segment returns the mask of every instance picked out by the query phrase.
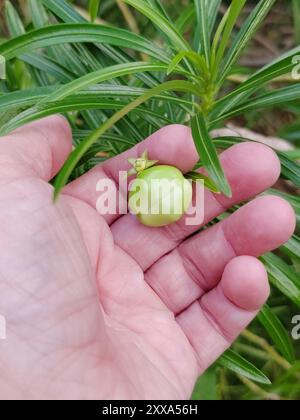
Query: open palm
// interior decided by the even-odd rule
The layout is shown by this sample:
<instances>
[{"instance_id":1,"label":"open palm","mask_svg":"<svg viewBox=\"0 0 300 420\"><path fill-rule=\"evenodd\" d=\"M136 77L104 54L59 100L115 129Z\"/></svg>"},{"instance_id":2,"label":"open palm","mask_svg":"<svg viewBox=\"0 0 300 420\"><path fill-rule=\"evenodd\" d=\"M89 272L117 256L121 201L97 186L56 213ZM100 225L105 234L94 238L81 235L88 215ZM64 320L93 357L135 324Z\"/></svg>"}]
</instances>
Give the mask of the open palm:
<instances>
[{"instance_id":1,"label":"open palm","mask_svg":"<svg viewBox=\"0 0 300 420\"><path fill-rule=\"evenodd\" d=\"M256 257L278 246L289 239L295 227L295 217L290 206L279 198L267 196L255 199L228 218L208 229L193 235L201 226L186 226L184 220L165 228L153 229L143 226L131 215L102 217L96 210L96 183L105 176L116 182L120 170L127 170L127 157L138 156L147 148L151 159L177 166L184 172L191 170L197 161L197 154L188 128L181 126L166 127L129 152L109 161L67 186L61 199L55 206L52 202L52 187L47 183L59 170L71 149L71 131L62 117L51 117L27 126L0 141L0 312L7 320L7 339L0 342L0 398L81 399L189 399L196 378L215 361L249 323L268 297L269 289L265 270ZM205 192L205 225L233 205L249 199L273 185L279 176L280 168L276 155L266 146L245 142L223 153L222 161L233 191L233 199Z\"/></svg>"}]
</instances>

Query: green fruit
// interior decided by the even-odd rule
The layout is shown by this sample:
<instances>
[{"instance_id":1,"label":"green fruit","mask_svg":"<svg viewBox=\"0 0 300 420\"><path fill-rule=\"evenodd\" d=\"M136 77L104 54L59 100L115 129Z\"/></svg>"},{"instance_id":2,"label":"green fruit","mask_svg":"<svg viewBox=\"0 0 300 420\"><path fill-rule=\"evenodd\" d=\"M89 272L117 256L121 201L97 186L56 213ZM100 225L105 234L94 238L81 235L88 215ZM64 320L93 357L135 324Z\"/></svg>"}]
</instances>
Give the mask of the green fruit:
<instances>
[{"instance_id":1,"label":"green fruit","mask_svg":"<svg viewBox=\"0 0 300 420\"><path fill-rule=\"evenodd\" d=\"M176 168L171 166L161 165L152 167L138 172L137 177L130 186L129 201L129 207L131 212L135 214L141 223L147 226L158 227L169 225L179 220L188 209L192 200L192 186L190 182L184 178L183 174Z\"/></svg>"}]
</instances>

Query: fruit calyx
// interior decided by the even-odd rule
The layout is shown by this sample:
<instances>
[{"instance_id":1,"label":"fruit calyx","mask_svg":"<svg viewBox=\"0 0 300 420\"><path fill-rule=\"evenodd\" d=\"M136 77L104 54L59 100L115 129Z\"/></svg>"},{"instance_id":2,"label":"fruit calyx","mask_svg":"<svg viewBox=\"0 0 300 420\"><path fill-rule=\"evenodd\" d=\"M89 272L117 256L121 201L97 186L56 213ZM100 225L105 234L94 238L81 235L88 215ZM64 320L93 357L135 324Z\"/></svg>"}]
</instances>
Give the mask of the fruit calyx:
<instances>
[{"instance_id":1,"label":"fruit calyx","mask_svg":"<svg viewBox=\"0 0 300 420\"><path fill-rule=\"evenodd\" d=\"M128 175L130 176L139 174L145 170L152 167L153 166L158 163L158 160L149 160L147 151L145 150L140 158L129 158L128 161L132 166L132 168L128 171Z\"/></svg>"}]
</instances>

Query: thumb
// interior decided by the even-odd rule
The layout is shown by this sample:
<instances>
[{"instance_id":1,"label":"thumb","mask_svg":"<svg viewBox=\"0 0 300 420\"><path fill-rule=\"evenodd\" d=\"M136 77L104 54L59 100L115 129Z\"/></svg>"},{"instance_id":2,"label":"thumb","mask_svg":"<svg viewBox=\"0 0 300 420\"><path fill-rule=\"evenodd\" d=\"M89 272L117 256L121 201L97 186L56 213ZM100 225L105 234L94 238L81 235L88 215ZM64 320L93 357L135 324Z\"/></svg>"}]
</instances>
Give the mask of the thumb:
<instances>
[{"instance_id":1,"label":"thumb","mask_svg":"<svg viewBox=\"0 0 300 420\"><path fill-rule=\"evenodd\" d=\"M62 166L72 148L72 135L70 127L67 121L64 117L58 115L46 118L29 124L0 139L0 178L11 179L19 177L36 177L48 181L55 176Z\"/></svg>"}]
</instances>

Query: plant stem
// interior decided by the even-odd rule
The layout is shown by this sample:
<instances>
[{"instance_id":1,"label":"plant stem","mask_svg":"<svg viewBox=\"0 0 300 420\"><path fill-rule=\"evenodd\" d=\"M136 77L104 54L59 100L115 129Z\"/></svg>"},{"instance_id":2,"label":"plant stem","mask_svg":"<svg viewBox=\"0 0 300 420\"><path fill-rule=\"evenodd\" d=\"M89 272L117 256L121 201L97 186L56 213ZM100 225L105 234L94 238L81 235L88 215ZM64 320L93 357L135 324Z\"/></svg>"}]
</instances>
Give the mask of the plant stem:
<instances>
[{"instance_id":1,"label":"plant stem","mask_svg":"<svg viewBox=\"0 0 300 420\"><path fill-rule=\"evenodd\" d=\"M249 77L245 75L237 74L232 74L227 77L227 80L235 83L239 84L243 83L247 81ZM287 74L287 75L280 76L272 80L272 83L283 83L287 82L288 83L294 83L295 81L291 75Z\"/></svg>"},{"instance_id":2,"label":"plant stem","mask_svg":"<svg viewBox=\"0 0 300 420\"><path fill-rule=\"evenodd\" d=\"M90 18L88 12L80 7L78 6L74 6L75 10L83 17L84 17L88 22ZM109 24L101 18L97 17L94 23L99 24L106 25L108 26Z\"/></svg>"},{"instance_id":3,"label":"plant stem","mask_svg":"<svg viewBox=\"0 0 300 420\"><path fill-rule=\"evenodd\" d=\"M134 16L131 12L128 6L121 0L116 0L117 4L127 23L132 32L137 33L135 34L140 34L140 31L138 25Z\"/></svg>"},{"instance_id":4,"label":"plant stem","mask_svg":"<svg viewBox=\"0 0 300 420\"><path fill-rule=\"evenodd\" d=\"M122 1L124 0L116 0L118 6L124 18L132 32L133 32L139 35L140 34L140 30L138 26L137 22L134 16L131 12L130 9L127 4ZM142 60L147 61L148 58L146 54L142 53L140 55L142 59Z\"/></svg>"},{"instance_id":5,"label":"plant stem","mask_svg":"<svg viewBox=\"0 0 300 420\"><path fill-rule=\"evenodd\" d=\"M248 345L237 342L234 347L236 351L246 354L261 360L264 362L270 361L269 360L270 358L268 353L263 350L257 348L250 345Z\"/></svg>"},{"instance_id":6,"label":"plant stem","mask_svg":"<svg viewBox=\"0 0 300 420\"><path fill-rule=\"evenodd\" d=\"M242 336L248 340L249 341L259 346L267 352L277 364L281 366L284 370L288 370L291 368L291 364L284 359L266 340L260 337L259 337L248 330L247 330L242 333Z\"/></svg>"},{"instance_id":7,"label":"plant stem","mask_svg":"<svg viewBox=\"0 0 300 420\"><path fill-rule=\"evenodd\" d=\"M220 373L219 386L220 398L222 398L224 400L228 399L228 391L227 393L228 387L228 383L226 375L226 371L225 369L221 369Z\"/></svg>"},{"instance_id":8,"label":"plant stem","mask_svg":"<svg viewBox=\"0 0 300 420\"><path fill-rule=\"evenodd\" d=\"M263 399L267 400L271 400L276 401L281 400L281 397L277 394L269 393L259 386L250 380L242 376L238 375L239 378L241 382L245 383L244 384L249 390Z\"/></svg>"}]
</instances>

